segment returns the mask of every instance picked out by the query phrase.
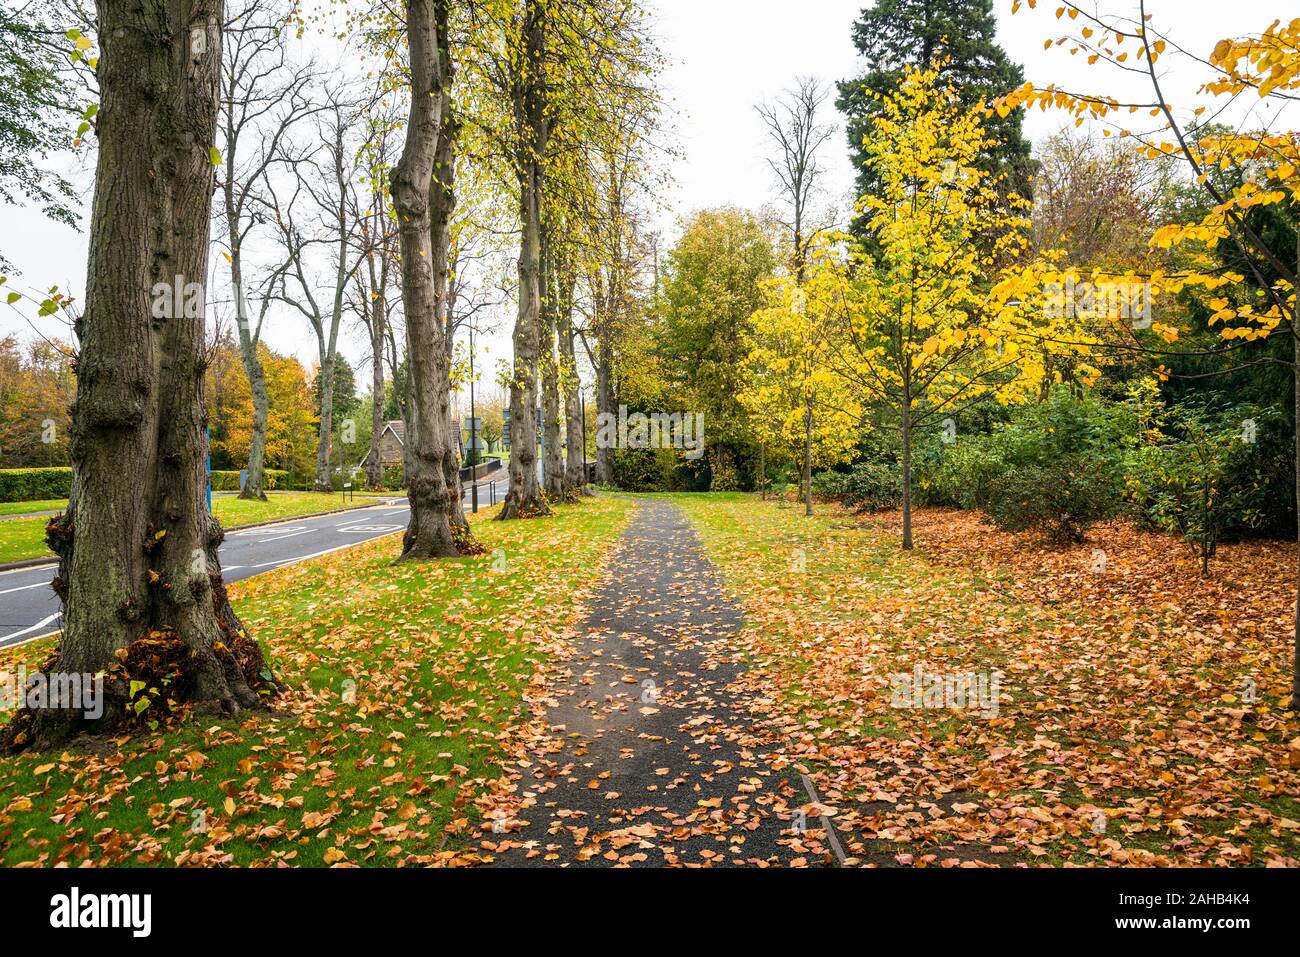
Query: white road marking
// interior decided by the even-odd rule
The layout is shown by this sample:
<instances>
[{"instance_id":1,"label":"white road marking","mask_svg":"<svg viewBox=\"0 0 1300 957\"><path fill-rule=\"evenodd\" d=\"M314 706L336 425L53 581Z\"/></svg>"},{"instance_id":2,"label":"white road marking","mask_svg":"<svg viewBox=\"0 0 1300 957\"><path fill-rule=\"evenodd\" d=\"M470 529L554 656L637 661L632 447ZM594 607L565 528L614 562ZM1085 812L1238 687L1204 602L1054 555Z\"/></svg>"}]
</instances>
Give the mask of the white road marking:
<instances>
[{"instance_id":1,"label":"white road marking","mask_svg":"<svg viewBox=\"0 0 1300 957\"><path fill-rule=\"evenodd\" d=\"M268 538L258 540L256 544L259 544L276 541L304 534L317 530L312 528L306 528L299 530L293 531L283 534L276 535Z\"/></svg>"},{"instance_id":2,"label":"white road marking","mask_svg":"<svg viewBox=\"0 0 1300 957\"><path fill-rule=\"evenodd\" d=\"M56 612L33 625L0 638L0 644L4 644L10 640L38 629L44 627L60 617L61 612Z\"/></svg>"},{"instance_id":3,"label":"white road marking","mask_svg":"<svg viewBox=\"0 0 1300 957\"><path fill-rule=\"evenodd\" d=\"M0 590L0 595L8 594L14 592L40 587L49 584L48 582L36 582L38 583L2 590Z\"/></svg>"}]
</instances>

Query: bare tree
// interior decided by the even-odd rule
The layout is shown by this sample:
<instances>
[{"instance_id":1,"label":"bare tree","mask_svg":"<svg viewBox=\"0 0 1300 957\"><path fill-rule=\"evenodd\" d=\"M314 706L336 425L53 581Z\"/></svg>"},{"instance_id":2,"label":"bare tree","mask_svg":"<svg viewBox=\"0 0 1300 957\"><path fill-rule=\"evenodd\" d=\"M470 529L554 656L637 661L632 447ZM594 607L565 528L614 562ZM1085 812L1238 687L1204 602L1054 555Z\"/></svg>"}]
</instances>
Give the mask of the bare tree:
<instances>
[{"instance_id":1,"label":"bare tree","mask_svg":"<svg viewBox=\"0 0 1300 957\"><path fill-rule=\"evenodd\" d=\"M289 201L280 203L271 177L264 178L274 209L275 222L282 255L274 297L298 310L307 320L317 338L319 415L317 456L314 490L331 492L331 444L333 429L333 404L338 335L351 279L363 260L356 252L355 236L358 227L349 198L356 173L356 151L350 137L356 120L356 107L340 89L327 90L316 117L314 138L320 145L283 161L292 182ZM330 261L332 283L322 287L316 279L319 249Z\"/></svg>"},{"instance_id":2,"label":"bare tree","mask_svg":"<svg viewBox=\"0 0 1300 957\"><path fill-rule=\"evenodd\" d=\"M247 474L240 498L265 500L264 467L269 405L265 375L258 352L261 331L272 299L269 295L261 295L256 324L251 328L245 279L245 244L255 227L266 222L266 201L261 186L271 167L282 159L291 127L319 109L309 98L314 64L291 65L287 56L285 34L292 10L278 0L244 0L229 13L222 62L218 143L224 162L218 169L219 220L224 227L239 347L254 406ZM273 272L266 285L268 293L279 277ZM251 144L247 157L243 147Z\"/></svg>"},{"instance_id":3,"label":"bare tree","mask_svg":"<svg viewBox=\"0 0 1300 957\"><path fill-rule=\"evenodd\" d=\"M791 232L791 263L796 282L802 285L805 276L808 248L821 230L810 224L813 206L823 171L817 153L834 133L834 126L820 122L819 115L830 93L815 77L797 78L795 85L771 103L759 105L757 109L775 149L768 162L778 183L783 202L791 217L784 224ZM810 396L804 414L804 457L801 480L806 515L812 516L811 474L814 407Z\"/></svg>"},{"instance_id":4,"label":"bare tree","mask_svg":"<svg viewBox=\"0 0 1300 957\"><path fill-rule=\"evenodd\" d=\"M357 225L357 253L364 267L358 269L354 277L355 296L351 307L365 329L370 347L372 413L370 446L366 472L366 485L372 489L382 487L383 469L380 453L380 442L384 421L386 348L391 336L392 314L398 304L391 294L396 283L398 258L396 224L385 182L395 151L394 134L398 126L397 117L381 96L375 96L365 113L362 154L363 189L351 188L349 195L351 215Z\"/></svg>"},{"instance_id":5,"label":"bare tree","mask_svg":"<svg viewBox=\"0 0 1300 957\"><path fill-rule=\"evenodd\" d=\"M784 223L792 235L791 261L797 282L803 282L808 246L819 230L809 225L820 180L824 170L818 158L818 151L834 133L835 127L820 122L820 115L830 92L814 77L797 78L795 85L772 102L756 107L765 125L768 137L775 146L774 155L767 160L778 183L783 204L788 208L790 219Z\"/></svg>"}]
</instances>

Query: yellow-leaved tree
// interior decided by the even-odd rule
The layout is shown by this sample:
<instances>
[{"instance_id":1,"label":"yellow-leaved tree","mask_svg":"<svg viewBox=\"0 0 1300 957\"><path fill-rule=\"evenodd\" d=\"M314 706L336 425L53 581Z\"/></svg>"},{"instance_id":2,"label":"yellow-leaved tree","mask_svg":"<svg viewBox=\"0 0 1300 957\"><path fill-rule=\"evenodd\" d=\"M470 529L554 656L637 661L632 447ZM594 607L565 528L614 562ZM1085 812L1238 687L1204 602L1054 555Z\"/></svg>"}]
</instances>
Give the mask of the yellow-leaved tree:
<instances>
[{"instance_id":1,"label":"yellow-leaved tree","mask_svg":"<svg viewBox=\"0 0 1300 957\"><path fill-rule=\"evenodd\" d=\"M813 466L830 466L845 460L853 449L862 411L854 390L832 370L827 311L836 287L834 251L820 242L807 253L803 286L794 275L779 275L760 282L766 306L752 314L751 346L742 365L743 388L738 398L749 411L763 446L789 450L801 464L801 489L807 515L812 515L811 478Z\"/></svg>"},{"instance_id":2,"label":"yellow-leaved tree","mask_svg":"<svg viewBox=\"0 0 1300 957\"><path fill-rule=\"evenodd\" d=\"M819 288L830 331L831 367L900 434L903 495L902 547L912 548L912 451L917 430L937 425L953 436L959 412L974 403L991 400L1017 403L1037 396L1046 374L1045 349L1084 350L1087 333L1079 328L1062 335L1044 334L1055 320L1047 302L1051 264L1032 261L1027 201L1005 190L979 164L993 143L986 129L987 107L963 108L954 89L939 85L936 69L909 70L897 91L880 98L880 113L864 151L879 180L879 191L858 201L868 232L824 278ZM1091 367L1082 370L1085 380L1097 374Z\"/></svg>"},{"instance_id":3,"label":"yellow-leaved tree","mask_svg":"<svg viewBox=\"0 0 1300 957\"><path fill-rule=\"evenodd\" d=\"M1121 0L1083 5L1066 1L1047 5L1069 30L1044 42L1117 74L1133 87L1117 96L1088 89L1038 88L1029 82L995 104L999 112L1032 105L1068 111L1078 126L1090 120L1102 126L1104 134L1130 139L1148 159L1174 158L1184 163L1191 180L1212 203L1204 216L1163 225L1152 236L1153 247L1181 247L1206 268L1154 279L1167 292L1201 289L1224 344L1216 354L1233 361L1228 373L1268 364L1289 365L1295 376L1295 405L1300 411L1300 330L1297 326L1296 293L1300 269L1300 132L1286 127L1300 93L1300 18L1274 22L1260 32L1223 38L1208 52L1190 50L1155 23L1145 0ZM1205 72L1197 102L1175 103L1166 94L1167 77L1174 69ZM1290 707L1300 706L1300 593L1297 594ZM1216 269L1211 251L1224 245L1242 271ZM1262 211L1289 204L1270 230L1262 228ZM1300 507L1300 430L1295 433L1297 503ZM1176 329L1155 327L1169 344L1178 338ZM1014 0L1012 10L1037 7L1036 0ZM1258 349L1276 341L1289 336L1281 350ZM1236 129L1225 124L1239 118Z\"/></svg>"}]
</instances>

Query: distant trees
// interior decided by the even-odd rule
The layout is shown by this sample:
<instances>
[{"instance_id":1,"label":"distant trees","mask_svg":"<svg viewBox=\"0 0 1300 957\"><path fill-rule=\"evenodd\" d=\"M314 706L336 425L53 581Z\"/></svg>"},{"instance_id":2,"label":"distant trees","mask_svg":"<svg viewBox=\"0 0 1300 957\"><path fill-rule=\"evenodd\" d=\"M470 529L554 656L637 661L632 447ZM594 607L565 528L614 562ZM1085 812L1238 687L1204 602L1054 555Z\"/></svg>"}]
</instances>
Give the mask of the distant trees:
<instances>
[{"instance_id":1,"label":"distant trees","mask_svg":"<svg viewBox=\"0 0 1300 957\"><path fill-rule=\"evenodd\" d=\"M715 489L739 488L739 464L754 449L746 410L738 398L744 384L741 367L752 328L751 316L766 305L759 282L772 274L778 262L770 231L753 213L730 206L696 212L685 223L681 237L668 253L659 306L655 349L662 362L662 373L669 389L685 410L704 413L708 438L705 454Z\"/></svg>"},{"instance_id":2,"label":"distant trees","mask_svg":"<svg viewBox=\"0 0 1300 957\"><path fill-rule=\"evenodd\" d=\"M265 436L265 467L300 472L314 463L317 408L307 371L295 357L277 354L264 343L258 343L258 360L263 372L268 398L268 415ZM256 413L245 365L236 342L227 334L209 347L209 363L206 372L212 459L215 469L241 469L247 464L254 433L253 418Z\"/></svg>"},{"instance_id":3,"label":"distant trees","mask_svg":"<svg viewBox=\"0 0 1300 957\"><path fill-rule=\"evenodd\" d=\"M72 348L62 343L39 341L23 347L13 336L0 339L0 468L11 468L68 465L70 412L75 395L76 384L72 366L73 355Z\"/></svg>"}]
</instances>

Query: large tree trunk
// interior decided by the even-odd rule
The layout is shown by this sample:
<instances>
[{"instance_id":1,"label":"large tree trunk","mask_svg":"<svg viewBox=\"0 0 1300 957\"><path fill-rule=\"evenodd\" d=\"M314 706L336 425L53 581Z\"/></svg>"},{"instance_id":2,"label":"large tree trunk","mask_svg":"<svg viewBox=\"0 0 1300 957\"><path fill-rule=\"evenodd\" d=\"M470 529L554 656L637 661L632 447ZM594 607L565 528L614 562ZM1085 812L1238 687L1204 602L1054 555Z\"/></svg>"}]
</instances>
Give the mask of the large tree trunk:
<instances>
[{"instance_id":1,"label":"large tree trunk","mask_svg":"<svg viewBox=\"0 0 1300 957\"><path fill-rule=\"evenodd\" d=\"M512 440L509 467L509 490L497 518L503 520L545 515L551 512L537 479L536 408L541 296L540 277L541 207L543 192L543 157L546 151L549 121L543 94L545 9L540 0L526 0L524 45L514 97L515 120L520 140L515 157L520 190L521 243L518 264L518 311L513 337L514 362L510 384Z\"/></svg>"},{"instance_id":2,"label":"large tree trunk","mask_svg":"<svg viewBox=\"0 0 1300 957\"><path fill-rule=\"evenodd\" d=\"M434 7L445 9L446 0L408 0L407 29L410 58L411 106L402 158L391 173L391 192L398 217L403 302L407 328L410 398L406 434L407 486L412 516L403 540L402 560L423 559L458 555L449 517L452 503L444 469L448 440L449 396L440 386L447 376L443 329L439 321L435 290L430 194L442 111L442 68Z\"/></svg>"},{"instance_id":3,"label":"large tree trunk","mask_svg":"<svg viewBox=\"0 0 1300 957\"><path fill-rule=\"evenodd\" d=\"M51 521L47 534L61 562L54 586L63 603L64 631L50 669L88 678L105 671L106 708L96 728L167 717L162 695L139 715L127 706L133 677L155 683L171 671L168 696L211 712L231 713L260 706L261 654L229 610L215 553L222 532L205 507L206 417L203 394L204 297L213 175L209 154L215 139L222 15L222 0L162 0L148 5L102 0L97 4L101 57L98 73L102 99L84 314L79 322L78 390L71 429L72 487L68 511ZM53 746L87 723L79 710L22 711L5 730L10 747Z\"/></svg>"},{"instance_id":4,"label":"large tree trunk","mask_svg":"<svg viewBox=\"0 0 1300 957\"><path fill-rule=\"evenodd\" d=\"M447 430L442 462L444 480L448 490L448 520L460 554L478 554L487 551L473 537L463 506L463 489L460 472L461 462L457 440L460 427L451 399L451 371L454 354L454 289L451 277L452 218L457 200L455 189L456 143L460 123L454 115L451 89L454 78L447 25L448 8L446 2L438 4L435 13L440 52L439 63L442 70L442 120L440 124L433 179L430 186L435 295L438 321L443 331L444 361L437 371L440 378L434 386L445 398L447 413Z\"/></svg>"}]
</instances>

